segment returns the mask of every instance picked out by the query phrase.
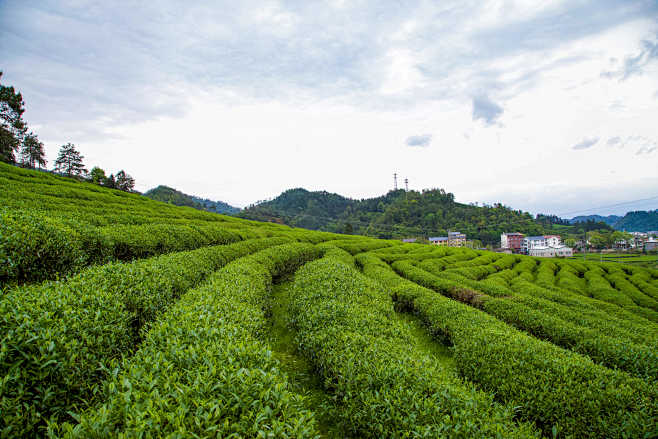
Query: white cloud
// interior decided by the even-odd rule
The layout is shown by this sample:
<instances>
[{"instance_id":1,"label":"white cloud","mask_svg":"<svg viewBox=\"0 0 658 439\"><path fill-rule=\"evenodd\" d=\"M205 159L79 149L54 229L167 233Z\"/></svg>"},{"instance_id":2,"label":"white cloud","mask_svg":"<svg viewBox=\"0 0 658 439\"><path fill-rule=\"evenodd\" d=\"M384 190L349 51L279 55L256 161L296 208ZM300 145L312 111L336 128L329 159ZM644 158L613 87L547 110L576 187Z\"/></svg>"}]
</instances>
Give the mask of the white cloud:
<instances>
[{"instance_id":1,"label":"white cloud","mask_svg":"<svg viewBox=\"0 0 658 439\"><path fill-rule=\"evenodd\" d=\"M599 137L595 137L593 138L588 138L584 139L580 142L571 147L573 148L571 149L578 150L588 149L592 147L599 141Z\"/></svg>"}]
</instances>

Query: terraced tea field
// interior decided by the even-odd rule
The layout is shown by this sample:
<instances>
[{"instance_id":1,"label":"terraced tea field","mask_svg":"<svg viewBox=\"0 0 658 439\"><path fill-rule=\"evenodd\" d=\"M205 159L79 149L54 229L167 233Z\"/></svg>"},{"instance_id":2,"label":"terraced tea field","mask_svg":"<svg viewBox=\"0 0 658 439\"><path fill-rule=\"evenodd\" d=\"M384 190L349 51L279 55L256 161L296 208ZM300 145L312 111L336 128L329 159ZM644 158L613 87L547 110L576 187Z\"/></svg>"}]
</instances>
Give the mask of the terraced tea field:
<instances>
[{"instance_id":1,"label":"terraced tea field","mask_svg":"<svg viewBox=\"0 0 658 439\"><path fill-rule=\"evenodd\" d=\"M140 196L0 164L0 324L2 339L0 354L0 437L179 437L222 438L226 437L299 438L332 437L567 438L658 438L658 270L610 262L544 259L331 234L243 220L152 201Z\"/></svg>"}]
</instances>

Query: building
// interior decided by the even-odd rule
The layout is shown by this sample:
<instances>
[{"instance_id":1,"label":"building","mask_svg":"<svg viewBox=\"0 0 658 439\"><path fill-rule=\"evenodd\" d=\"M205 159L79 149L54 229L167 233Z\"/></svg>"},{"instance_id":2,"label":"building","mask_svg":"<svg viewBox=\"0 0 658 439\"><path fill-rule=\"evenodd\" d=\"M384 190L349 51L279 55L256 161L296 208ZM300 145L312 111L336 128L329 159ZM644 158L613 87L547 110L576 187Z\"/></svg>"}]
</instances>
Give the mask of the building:
<instances>
[{"instance_id":1,"label":"building","mask_svg":"<svg viewBox=\"0 0 658 439\"><path fill-rule=\"evenodd\" d=\"M524 238L522 244L521 252L530 256L549 257L567 257L573 255L573 249L562 244L561 241L561 237L557 235L547 235L543 236L532 236Z\"/></svg>"},{"instance_id":2,"label":"building","mask_svg":"<svg viewBox=\"0 0 658 439\"><path fill-rule=\"evenodd\" d=\"M432 245L448 246L455 247L462 247L466 245L466 235L459 232L449 232L448 237L432 237L428 238L428 239Z\"/></svg>"},{"instance_id":3,"label":"building","mask_svg":"<svg viewBox=\"0 0 658 439\"><path fill-rule=\"evenodd\" d=\"M505 233L501 234L501 248L510 250L515 253L520 253L523 245L523 240L524 236L523 234L514 232L515 233Z\"/></svg>"},{"instance_id":4,"label":"building","mask_svg":"<svg viewBox=\"0 0 658 439\"><path fill-rule=\"evenodd\" d=\"M653 251L658 250L658 240L652 238L647 240L644 243L644 250L647 251Z\"/></svg>"},{"instance_id":5,"label":"building","mask_svg":"<svg viewBox=\"0 0 658 439\"><path fill-rule=\"evenodd\" d=\"M522 244L522 253L527 254L531 254L528 252L532 249L540 247L548 247L548 242L544 236L530 236L523 238Z\"/></svg>"},{"instance_id":6,"label":"building","mask_svg":"<svg viewBox=\"0 0 658 439\"><path fill-rule=\"evenodd\" d=\"M573 250L569 247L562 245L560 245L555 247L551 246L536 246L529 250L529 255L539 257L569 257L573 256Z\"/></svg>"},{"instance_id":7,"label":"building","mask_svg":"<svg viewBox=\"0 0 658 439\"><path fill-rule=\"evenodd\" d=\"M449 232L448 235L448 246L455 247L463 247L466 243L466 235L462 233L458 232Z\"/></svg>"},{"instance_id":8,"label":"building","mask_svg":"<svg viewBox=\"0 0 658 439\"><path fill-rule=\"evenodd\" d=\"M557 247L561 245L561 237L558 235L545 235L544 237L546 240L548 246L551 247Z\"/></svg>"},{"instance_id":9,"label":"building","mask_svg":"<svg viewBox=\"0 0 658 439\"><path fill-rule=\"evenodd\" d=\"M434 245L447 246L448 244L448 237L431 237L428 239L430 242L430 244Z\"/></svg>"},{"instance_id":10,"label":"building","mask_svg":"<svg viewBox=\"0 0 658 439\"><path fill-rule=\"evenodd\" d=\"M413 243L417 242L417 238L406 238L401 240L403 241L401 242L406 243Z\"/></svg>"}]
</instances>

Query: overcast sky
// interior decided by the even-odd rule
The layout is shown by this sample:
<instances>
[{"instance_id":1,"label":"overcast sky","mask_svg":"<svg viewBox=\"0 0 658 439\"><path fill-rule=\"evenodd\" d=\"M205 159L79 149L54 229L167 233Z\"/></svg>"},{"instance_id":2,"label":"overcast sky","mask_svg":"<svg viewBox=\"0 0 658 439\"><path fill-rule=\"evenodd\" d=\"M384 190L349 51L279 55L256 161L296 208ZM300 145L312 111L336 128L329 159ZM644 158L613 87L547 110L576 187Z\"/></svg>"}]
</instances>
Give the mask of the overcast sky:
<instances>
[{"instance_id":1,"label":"overcast sky","mask_svg":"<svg viewBox=\"0 0 658 439\"><path fill-rule=\"evenodd\" d=\"M557 214L622 213L628 210L658 208L658 0L478 1L270 1L182 2L176 1L118 2L0 0L0 68L3 82L22 91L27 109L24 118L45 143L51 164L63 142L78 145L89 168L96 165L113 173L122 168L135 177L140 191L164 184L192 194L243 206L293 187L336 192L356 199L380 195L392 188L394 171L414 189L443 187L463 202L501 202L516 209ZM598 207L651 197L655 198L602 209Z\"/></svg>"}]
</instances>

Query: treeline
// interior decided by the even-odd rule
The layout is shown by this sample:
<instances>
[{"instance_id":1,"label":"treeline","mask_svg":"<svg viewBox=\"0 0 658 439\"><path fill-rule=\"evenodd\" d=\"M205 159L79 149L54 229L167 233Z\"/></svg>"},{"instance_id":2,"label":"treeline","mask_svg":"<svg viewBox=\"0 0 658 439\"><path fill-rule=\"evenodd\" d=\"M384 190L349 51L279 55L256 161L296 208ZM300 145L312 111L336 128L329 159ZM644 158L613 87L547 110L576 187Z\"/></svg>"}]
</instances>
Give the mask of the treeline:
<instances>
[{"instance_id":1,"label":"treeline","mask_svg":"<svg viewBox=\"0 0 658 439\"><path fill-rule=\"evenodd\" d=\"M214 201L193 196L186 194L167 186L161 185L153 189L149 190L142 195L155 200L165 202L178 206L186 206L201 210L223 214L235 214L241 210L221 201Z\"/></svg>"},{"instance_id":2,"label":"treeline","mask_svg":"<svg viewBox=\"0 0 658 439\"><path fill-rule=\"evenodd\" d=\"M95 166L89 173L83 162L84 158L72 143L62 145L52 170L48 170L44 144L33 131L28 131L28 126L23 117L25 110L25 103L21 93L15 90L14 86L7 86L0 83L0 161L25 168L43 170L72 178L89 181L106 187L128 191L134 191L135 179L123 170L107 176L105 170ZM0 70L0 80L3 75Z\"/></svg>"}]
</instances>

